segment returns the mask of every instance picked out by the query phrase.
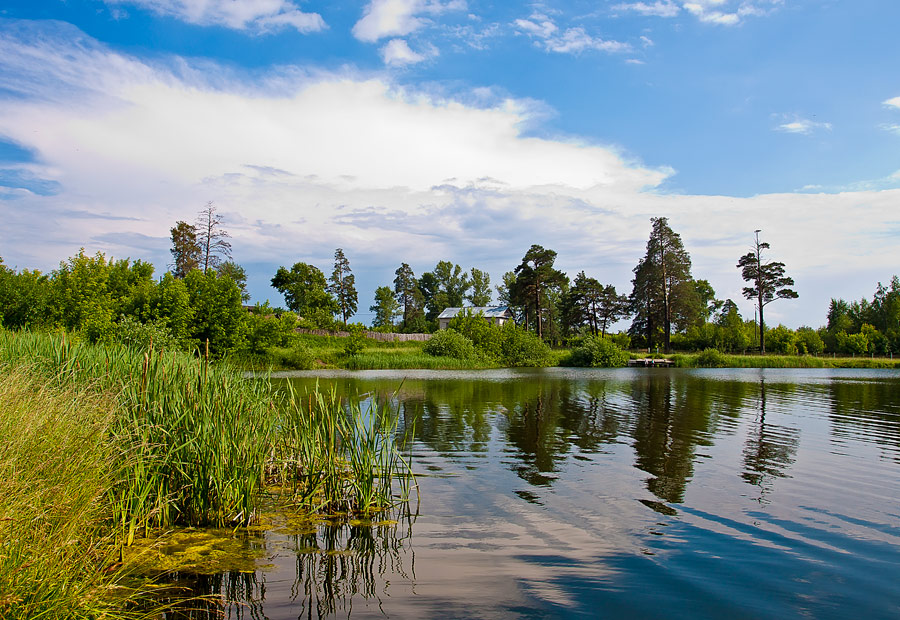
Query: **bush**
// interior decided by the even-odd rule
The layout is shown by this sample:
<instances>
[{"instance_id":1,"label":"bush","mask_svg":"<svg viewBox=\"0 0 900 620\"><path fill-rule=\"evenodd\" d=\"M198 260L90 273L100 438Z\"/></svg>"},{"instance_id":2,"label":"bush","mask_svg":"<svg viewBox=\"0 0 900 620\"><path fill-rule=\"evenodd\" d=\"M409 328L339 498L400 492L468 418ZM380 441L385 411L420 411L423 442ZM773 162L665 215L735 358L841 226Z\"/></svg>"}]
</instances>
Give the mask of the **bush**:
<instances>
[{"instance_id":1,"label":"bush","mask_svg":"<svg viewBox=\"0 0 900 620\"><path fill-rule=\"evenodd\" d=\"M471 340L462 334L454 330L447 329L436 332L424 345L423 350L427 355L449 357L460 359L473 359L476 355L474 346Z\"/></svg>"},{"instance_id":2,"label":"bush","mask_svg":"<svg viewBox=\"0 0 900 620\"><path fill-rule=\"evenodd\" d=\"M511 367L543 367L549 363L550 349L543 341L534 334L518 327L513 322L508 322L502 327L501 360L504 365Z\"/></svg>"},{"instance_id":3,"label":"bush","mask_svg":"<svg viewBox=\"0 0 900 620\"><path fill-rule=\"evenodd\" d=\"M715 348L706 348L695 357L694 363L697 367L718 368L727 367L727 361L725 355Z\"/></svg>"},{"instance_id":4,"label":"bush","mask_svg":"<svg viewBox=\"0 0 900 620\"><path fill-rule=\"evenodd\" d=\"M796 355L798 351L795 341L796 336L793 331L783 325L778 326L765 332L765 341L767 352L786 354L784 355Z\"/></svg>"},{"instance_id":5,"label":"bush","mask_svg":"<svg viewBox=\"0 0 900 620\"><path fill-rule=\"evenodd\" d=\"M448 327L462 334L471 340L478 353L487 359L498 361L502 358L503 329L499 326L484 319L482 313L472 314L471 310L465 310L451 320Z\"/></svg>"},{"instance_id":6,"label":"bush","mask_svg":"<svg viewBox=\"0 0 900 620\"><path fill-rule=\"evenodd\" d=\"M799 327L796 332L796 343L798 350L801 354L809 354L816 355L821 354L824 350L824 342L819 334L810 327Z\"/></svg>"},{"instance_id":7,"label":"bush","mask_svg":"<svg viewBox=\"0 0 900 620\"><path fill-rule=\"evenodd\" d=\"M151 345L155 349L175 350L179 348L177 340L168 328L160 322L143 324L131 317L125 317L117 323L112 325L105 340L110 343L117 343L130 348L142 351L150 349Z\"/></svg>"},{"instance_id":8,"label":"bush","mask_svg":"<svg viewBox=\"0 0 900 620\"><path fill-rule=\"evenodd\" d=\"M583 367L622 367L627 365L628 355L623 351L609 338L589 336L583 339L582 344L573 350L568 361L568 365Z\"/></svg>"},{"instance_id":9,"label":"bush","mask_svg":"<svg viewBox=\"0 0 900 620\"><path fill-rule=\"evenodd\" d=\"M301 342L297 342L281 359L281 363L283 367L299 370L308 370L314 368L316 360L315 355L306 345Z\"/></svg>"},{"instance_id":10,"label":"bush","mask_svg":"<svg viewBox=\"0 0 900 620\"><path fill-rule=\"evenodd\" d=\"M349 334L345 341L344 348L345 354L351 357L359 355L364 349L366 345L366 340L364 332L364 326L360 323L354 323L347 326Z\"/></svg>"}]
</instances>

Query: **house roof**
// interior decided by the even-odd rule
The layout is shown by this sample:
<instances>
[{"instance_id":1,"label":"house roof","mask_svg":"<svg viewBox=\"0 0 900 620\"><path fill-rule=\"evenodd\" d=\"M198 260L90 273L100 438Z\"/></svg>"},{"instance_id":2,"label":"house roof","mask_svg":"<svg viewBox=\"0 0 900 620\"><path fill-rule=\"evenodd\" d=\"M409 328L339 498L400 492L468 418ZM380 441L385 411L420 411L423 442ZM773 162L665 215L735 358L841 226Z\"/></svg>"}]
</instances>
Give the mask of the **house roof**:
<instances>
[{"instance_id":1,"label":"house roof","mask_svg":"<svg viewBox=\"0 0 900 620\"><path fill-rule=\"evenodd\" d=\"M452 307L444 309L437 318L440 319L452 319L464 311L470 311L473 315L481 313L486 318L512 318L513 316L511 312L507 306L488 306L486 307Z\"/></svg>"}]
</instances>

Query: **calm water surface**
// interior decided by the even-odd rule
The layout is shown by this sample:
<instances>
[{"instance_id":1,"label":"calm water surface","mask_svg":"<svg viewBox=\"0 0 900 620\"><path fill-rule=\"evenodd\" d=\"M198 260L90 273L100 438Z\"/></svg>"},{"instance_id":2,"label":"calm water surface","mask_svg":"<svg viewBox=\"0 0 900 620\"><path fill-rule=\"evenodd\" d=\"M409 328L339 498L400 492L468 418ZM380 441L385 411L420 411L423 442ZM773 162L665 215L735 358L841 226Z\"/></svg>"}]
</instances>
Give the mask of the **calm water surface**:
<instances>
[{"instance_id":1,"label":"calm water surface","mask_svg":"<svg viewBox=\"0 0 900 620\"><path fill-rule=\"evenodd\" d=\"M409 446L422 495L417 514L394 525L324 526L305 532L270 532L258 542L267 552L256 573L200 577L198 587L237 600L220 610L230 618L665 618L900 618L900 373L892 371L828 370L571 370L461 372L380 371L292 376L297 387L330 386L356 398L393 398L408 427L415 421L415 441Z\"/></svg>"}]
</instances>

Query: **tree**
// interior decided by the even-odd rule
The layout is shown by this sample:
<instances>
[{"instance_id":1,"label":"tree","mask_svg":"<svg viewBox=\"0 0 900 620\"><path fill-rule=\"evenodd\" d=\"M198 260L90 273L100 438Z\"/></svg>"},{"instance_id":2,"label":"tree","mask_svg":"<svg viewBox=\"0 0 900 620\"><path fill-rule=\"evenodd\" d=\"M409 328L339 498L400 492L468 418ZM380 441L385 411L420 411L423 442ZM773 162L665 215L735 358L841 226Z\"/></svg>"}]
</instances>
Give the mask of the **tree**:
<instances>
[{"instance_id":1,"label":"tree","mask_svg":"<svg viewBox=\"0 0 900 620\"><path fill-rule=\"evenodd\" d=\"M247 290L247 277L246 272L243 267L230 260L220 263L216 268L216 273L221 277L229 277L237 284L241 292L241 298L242 302L246 302L250 300L250 296Z\"/></svg>"},{"instance_id":2,"label":"tree","mask_svg":"<svg viewBox=\"0 0 900 620\"><path fill-rule=\"evenodd\" d=\"M768 243L759 241L759 230L755 230L755 245L752 251L740 258L737 267L741 269L743 279L748 282L752 282L753 286L742 288L743 296L749 300L755 300L759 314L759 337L761 353L765 354L765 334L763 312L765 306L777 299L792 299L798 297L798 293L788 287L795 285L793 279L784 275L784 263L778 262L764 262L762 258L762 250L770 248Z\"/></svg>"},{"instance_id":3,"label":"tree","mask_svg":"<svg viewBox=\"0 0 900 620\"><path fill-rule=\"evenodd\" d=\"M347 319L357 311L358 303L358 296L355 286L355 276L351 273L349 260L345 256L342 249L338 248L335 252L334 259L334 266L330 281L329 291L335 298L340 308L340 312L344 326L347 327Z\"/></svg>"},{"instance_id":4,"label":"tree","mask_svg":"<svg viewBox=\"0 0 900 620\"><path fill-rule=\"evenodd\" d=\"M471 277L471 293L466 294L466 298L474 307L481 307L488 306L491 302L492 295L491 294L490 277L488 273L480 270L473 267L470 271Z\"/></svg>"},{"instance_id":5,"label":"tree","mask_svg":"<svg viewBox=\"0 0 900 620\"><path fill-rule=\"evenodd\" d=\"M560 285L568 280L563 273L553 267L557 255L555 251L546 249L539 245L533 244L526 253L520 265L515 269L516 279L516 284L510 291L510 295L514 302L525 306L526 312L526 329L528 324L529 309L533 307L533 314L535 321L537 335L540 339L543 334L542 322L543 322L542 310L547 288L552 285Z\"/></svg>"},{"instance_id":6,"label":"tree","mask_svg":"<svg viewBox=\"0 0 900 620\"><path fill-rule=\"evenodd\" d=\"M376 314L373 323L373 327L380 328L388 328L393 332L394 321L399 311L399 306L391 288L387 286L381 286L376 289L375 294L375 304L370 307L370 311Z\"/></svg>"},{"instance_id":7,"label":"tree","mask_svg":"<svg viewBox=\"0 0 900 620\"><path fill-rule=\"evenodd\" d=\"M404 331L407 329L416 313L417 307L417 301L423 301L422 293L418 289L417 282L413 271L407 263L402 263L400 267L395 271L394 288L394 292L403 312L403 325ZM417 309L421 311L421 306Z\"/></svg>"},{"instance_id":8,"label":"tree","mask_svg":"<svg viewBox=\"0 0 900 620\"><path fill-rule=\"evenodd\" d=\"M204 271L218 266L223 260L231 258L231 244L225 240L231 236L225 231L221 229L222 217L216 213L216 206L210 200L199 214L195 227L196 233L196 240L200 250L200 261Z\"/></svg>"},{"instance_id":9,"label":"tree","mask_svg":"<svg viewBox=\"0 0 900 620\"><path fill-rule=\"evenodd\" d=\"M645 255L634 269L633 289L631 297L631 309L634 316L631 331L645 334L648 348L652 348L659 328L663 330L663 345L666 353L670 351L672 324L683 328L695 321L699 308L699 302L691 274L691 260L682 243L680 236L669 227L667 217L651 218L652 228Z\"/></svg>"},{"instance_id":10,"label":"tree","mask_svg":"<svg viewBox=\"0 0 900 620\"><path fill-rule=\"evenodd\" d=\"M200 267L201 251L197 238L197 232L195 227L183 221L178 221L174 227L170 229L172 244L171 253L173 257L172 274L177 278L182 279L191 271Z\"/></svg>"},{"instance_id":11,"label":"tree","mask_svg":"<svg viewBox=\"0 0 900 620\"><path fill-rule=\"evenodd\" d=\"M333 325L333 316L340 311L338 303L327 291L327 282L323 273L316 267L303 262L296 262L289 271L284 267L279 267L271 282L272 286L284 295L286 305L308 323L316 327L329 328Z\"/></svg>"},{"instance_id":12,"label":"tree","mask_svg":"<svg viewBox=\"0 0 900 620\"><path fill-rule=\"evenodd\" d=\"M570 328L584 325L588 325L593 335L598 335L598 330L603 337L610 324L628 315L629 301L627 296L621 296L617 294L614 285L602 285L597 279L587 277L583 270L576 277L563 302L564 323Z\"/></svg>"}]
</instances>

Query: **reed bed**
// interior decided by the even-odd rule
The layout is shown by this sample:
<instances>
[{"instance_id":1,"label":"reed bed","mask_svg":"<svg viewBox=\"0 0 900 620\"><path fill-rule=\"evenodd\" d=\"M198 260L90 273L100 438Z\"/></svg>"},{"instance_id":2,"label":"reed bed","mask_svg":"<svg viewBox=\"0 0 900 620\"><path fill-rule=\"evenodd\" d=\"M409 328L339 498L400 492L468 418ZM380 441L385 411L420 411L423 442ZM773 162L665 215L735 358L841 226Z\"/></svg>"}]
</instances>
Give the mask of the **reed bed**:
<instances>
[{"instance_id":1,"label":"reed bed","mask_svg":"<svg viewBox=\"0 0 900 620\"><path fill-rule=\"evenodd\" d=\"M110 399L112 412L106 433L116 453L116 477L107 494L108 506L122 545L130 545L136 535L147 529L183 525L239 527L253 522L263 492L277 482L279 493L289 489L289 499L301 509L367 513L406 499L409 469L395 438L397 412L373 404L366 409L343 402L334 395L302 394L276 389L267 379L247 380L228 367L178 353L100 347L72 340L65 335L0 331L0 360L15 365L26 364L49 383L76 392L104 393Z\"/></svg>"}]
</instances>

